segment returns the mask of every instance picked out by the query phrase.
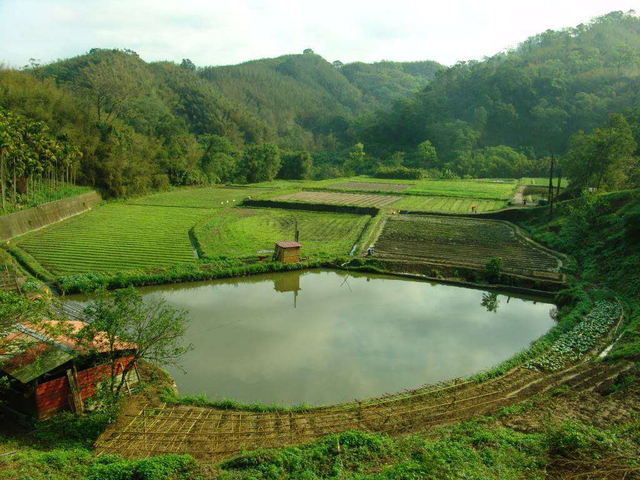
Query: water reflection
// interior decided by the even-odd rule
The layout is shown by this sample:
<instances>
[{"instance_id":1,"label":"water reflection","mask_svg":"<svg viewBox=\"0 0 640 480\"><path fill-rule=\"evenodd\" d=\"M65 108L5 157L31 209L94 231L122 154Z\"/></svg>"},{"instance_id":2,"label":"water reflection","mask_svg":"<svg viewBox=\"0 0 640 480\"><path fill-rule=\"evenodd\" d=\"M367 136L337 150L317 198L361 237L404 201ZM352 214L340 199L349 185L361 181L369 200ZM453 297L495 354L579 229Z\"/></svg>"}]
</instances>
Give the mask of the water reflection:
<instances>
[{"instance_id":1,"label":"water reflection","mask_svg":"<svg viewBox=\"0 0 640 480\"><path fill-rule=\"evenodd\" d=\"M184 359L185 376L177 369L170 369L182 394L205 393L211 397L231 397L245 402L326 404L383 394L476 372L508 358L547 331L554 324L549 314L552 305L514 297L507 303L503 295L495 294L496 310L484 309L483 291L427 283L379 275L315 270L304 272L299 271L202 283L142 288L143 296L163 295L172 306L189 310L191 321L186 340L196 347Z\"/></svg>"},{"instance_id":2,"label":"water reflection","mask_svg":"<svg viewBox=\"0 0 640 480\"><path fill-rule=\"evenodd\" d=\"M481 305L486 308L488 312L496 313L499 307L498 293L493 292L486 292L488 293L483 293L482 298ZM507 304L508 302L510 300L507 300Z\"/></svg>"}]
</instances>

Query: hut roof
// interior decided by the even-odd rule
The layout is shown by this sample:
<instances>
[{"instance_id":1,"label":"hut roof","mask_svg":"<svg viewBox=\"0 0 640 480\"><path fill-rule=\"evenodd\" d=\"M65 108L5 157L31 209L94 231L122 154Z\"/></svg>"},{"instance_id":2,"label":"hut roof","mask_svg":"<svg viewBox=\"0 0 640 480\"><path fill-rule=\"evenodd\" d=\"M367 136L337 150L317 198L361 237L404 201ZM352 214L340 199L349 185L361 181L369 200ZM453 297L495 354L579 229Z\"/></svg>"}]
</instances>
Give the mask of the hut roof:
<instances>
[{"instance_id":1,"label":"hut roof","mask_svg":"<svg viewBox=\"0 0 640 480\"><path fill-rule=\"evenodd\" d=\"M291 248L300 248L303 246L299 243L294 241L283 241L279 242L276 242L276 246L282 248L286 249Z\"/></svg>"},{"instance_id":2,"label":"hut roof","mask_svg":"<svg viewBox=\"0 0 640 480\"><path fill-rule=\"evenodd\" d=\"M106 338L98 336L87 346L80 346L72 336L87 326L81 321L69 321L61 322L46 320L42 322L53 329L60 326L60 333L53 333L43 326L17 324L12 332L0 340L0 371L5 372L25 384L53 370L76 357L88 353L87 349L101 353L106 353L109 349ZM131 350L135 346L122 342L118 342L115 347L119 351Z\"/></svg>"}]
</instances>

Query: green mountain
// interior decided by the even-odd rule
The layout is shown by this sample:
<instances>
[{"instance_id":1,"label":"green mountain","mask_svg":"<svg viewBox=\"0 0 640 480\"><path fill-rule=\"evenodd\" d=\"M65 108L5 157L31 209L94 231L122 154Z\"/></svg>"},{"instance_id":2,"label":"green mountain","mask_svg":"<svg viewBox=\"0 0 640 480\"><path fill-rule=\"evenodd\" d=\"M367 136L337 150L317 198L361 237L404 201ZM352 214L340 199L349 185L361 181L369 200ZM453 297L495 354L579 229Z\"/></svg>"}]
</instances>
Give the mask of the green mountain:
<instances>
[{"instance_id":1,"label":"green mountain","mask_svg":"<svg viewBox=\"0 0 640 480\"><path fill-rule=\"evenodd\" d=\"M432 61L410 62L399 62L384 61L371 64L357 62L348 64L340 67L340 72L355 86L362 92L364 102L374 110L389 109L395 101L412 96L416 92L424 87L435 78L436 73L444 68L441 64Z\"/></svg>"},{"instance_id":2,"label":"green mountain","mask_svg":"<svg viewBox=\"0 0 640 480\"><path fill-rule=\"evenodd\" d=\"M613 12L588 23L558 31L548 31L529 38L514 49L481 61L461 62L437 75L435 79L409 100L397 103L391 111L377 116L359 132L360 139L381 157L397 151L410 152L427 139L434 145L443 164L460 161L478 149L506 145L533 155L563 154L567 150L569 137L579 130L589 131L605 121L610 112L621 112L640 105L640 19L632 13Z\"/></svg>"},{"instance_id":3,"label":"green mountain","mask_svg":"<svg viewBox=\"0 0 640 480\"><path fill-rule=\"evenodd\" d=\"M267 165L277 174L280 154L271 144L286 152L306 151L313 155L313 168L308 155L296 154L286 158L305 165L305 176L325 177L354 173L374 173L382 165L386 176L421 175L420 171L407 172L407 167L424 169L432 176L510 177L543 175L547 169L546 155L567 156L567 167L586 182L593 182L581 166L606 162L600 172L623 171L619 179L599 179L597 184L624 186L636 174L640 126L640 19L633 13L613 12L579 26L532 36L514 49L480 61L461 62L448 69L434 62L330 63L312 51L220 67L196 67L191 61L146 63L133 51L94 49L87 54L22 71L0 69L0 108L31 120L45 122L54 138L61 135L78 147L82 159L78 175L81 182L101 187L113 195L126 195L164 186L246 180L239 165ZM256 144L265 150L246 148Z\"/></svg>"}]
</instances>

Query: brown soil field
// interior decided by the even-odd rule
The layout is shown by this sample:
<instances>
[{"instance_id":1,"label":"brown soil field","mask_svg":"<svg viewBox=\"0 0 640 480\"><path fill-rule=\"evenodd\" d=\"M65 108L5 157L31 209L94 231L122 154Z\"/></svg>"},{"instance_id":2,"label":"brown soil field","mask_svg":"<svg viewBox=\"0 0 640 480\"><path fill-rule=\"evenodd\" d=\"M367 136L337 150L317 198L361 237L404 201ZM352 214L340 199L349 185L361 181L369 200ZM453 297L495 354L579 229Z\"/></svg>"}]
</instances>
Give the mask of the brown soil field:
<instances>
[{"instance_id":1,"label":"brown soil field","mask_svg":"<svg viewBox=\"0 0 640 480\"><path fill-rule=\"evenodd\" d=\"M355 429L370 432L380 432L392 435L403 435L450 424L481 415L491 414L503 407L515 404L533 396L552 392L562 385L570 388L573 393L593 390L633 367L632 362L620 362L612 365L592 362L580 363L560 372L545 375L539 371L518 367L497 378L483 382L463 381L427 386L421 389L365 401L306 411L254 412L154 403L145 404L142 409L136 402L120 417L120 421L110 426L95 444L99 453L113 453L128 458L140 458L163 454L191 454L200 461L217 462L236 455L244 449L271 448L307 442L326 435Z\"/></svg>"},{"instance_id":2,"label":"brown soil field","mask_svg":"<svg viewBox=\"0 0 640 480\"><path fill-rule=\"evenodd\" d=\"M370 207L384 207L389 206L403 198L399 196L374 194L342 193L308 191L302 191L273 198L273 200L323 204L340 205Z\"/></svg>"},{"instance_id":3,"label":"brown soil field","mask_svg":"<svg viewBox=\"0 0 640 480\"><path fill-rule=\"evenodd\" d=\"M326 188L331 189L349 190L366 191L402 191L414 185L412 184L377 183L371 182L345 182L327 186Z\"/></svg>"},{"instance_id":4,"label":"brown soil field","mask_svg":"<svg viewBox=\"0 0 640 480\"><path fill-rule=\"evenodd\" d=\"M522 236L516 227L506 222L488 220L422 215L401 215L389 217L375 245L375 256L383 258L409 259L421 262L478 268L483 268L485 263L493 257L501 257L503 271L524 275L547 276L558 271L562 264L560 259Z\"/></svg>"}]
</instances>

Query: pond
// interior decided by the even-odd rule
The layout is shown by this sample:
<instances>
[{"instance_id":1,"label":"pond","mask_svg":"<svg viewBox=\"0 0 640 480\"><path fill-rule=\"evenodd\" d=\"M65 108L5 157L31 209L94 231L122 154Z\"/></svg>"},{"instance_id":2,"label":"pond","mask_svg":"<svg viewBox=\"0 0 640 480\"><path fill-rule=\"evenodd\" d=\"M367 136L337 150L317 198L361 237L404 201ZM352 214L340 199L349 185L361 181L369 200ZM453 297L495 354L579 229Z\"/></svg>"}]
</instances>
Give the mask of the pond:
<instances>
[{"instance_id":1,"label":"pond","mask_svg":"<svg viewBox=\"0 0 640 480\"><path fill-rule=\"evenodd\" d=\"M509 358L554 326L550 313L554 305L542 301L391 276L326 270L312 270L280 273L199 283L140 288L145 297L161 295L173 306L189 311L190 322L186 339L195 348L183 358L182 369L168 368L182 394L204 393L211 398L232 398L240 401L284 404L328 404L381 395L478 372Z\"/></svg>"}]
</instances>

